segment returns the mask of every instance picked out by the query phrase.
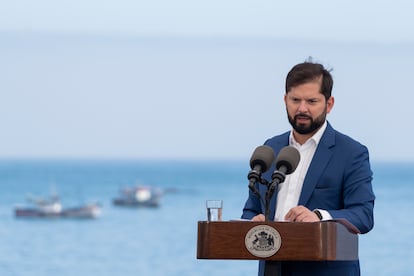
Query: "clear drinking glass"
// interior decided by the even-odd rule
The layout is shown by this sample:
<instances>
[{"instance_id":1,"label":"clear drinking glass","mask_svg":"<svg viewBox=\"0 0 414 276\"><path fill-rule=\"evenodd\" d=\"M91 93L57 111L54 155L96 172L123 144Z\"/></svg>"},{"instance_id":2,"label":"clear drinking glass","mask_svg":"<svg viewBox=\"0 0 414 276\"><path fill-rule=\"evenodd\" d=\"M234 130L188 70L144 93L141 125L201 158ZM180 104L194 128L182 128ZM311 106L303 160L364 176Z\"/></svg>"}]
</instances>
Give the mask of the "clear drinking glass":
<instances>
[{"instance_id":1,"label":"clear drinking glass","mask_svg":"<svg viewBox=\"0 0 414 276\"><path fill-rule=\"evenodd\" d=\"M223 201L221 200L208 200L206 201L207 213L207 220L210 221L222 221L222 215Z\"/></svg>"}]
</instances>

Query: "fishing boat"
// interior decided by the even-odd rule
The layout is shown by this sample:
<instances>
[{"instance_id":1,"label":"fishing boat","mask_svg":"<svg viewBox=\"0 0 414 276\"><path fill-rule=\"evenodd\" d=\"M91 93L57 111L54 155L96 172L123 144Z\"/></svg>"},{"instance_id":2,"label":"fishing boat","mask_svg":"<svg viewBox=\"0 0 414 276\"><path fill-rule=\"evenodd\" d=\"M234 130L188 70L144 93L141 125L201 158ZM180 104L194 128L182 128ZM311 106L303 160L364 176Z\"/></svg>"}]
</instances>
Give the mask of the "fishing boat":
<instances>
[{"instance_id":1,"label":"fishing boat","mask_svg":"<svg viewBox=\"0 0 414 276\"><path fill-rule=\"evenodd\" d=\"M35 197L31 196L27 198L31 205L17 206L13 209L16 217L36 218L94 218L98 217L101 213L101 206L97 203L93 203L77 206L66 208L63 207L58 195L53 195L47 198L39 197Z\"/></svg>"},{"instance_id":2,"label":"fishing boat","mask_svg":"<svg viewBox=\"0 0 414 276\"><path fill-rule=\"evenodd\" d=\"M120 190L119 197L113 199L113 205L136 207L158 207L160 198L162 194L162 190L158 188L150 186L140 185L124 188Z\"/></svg>"}]
</instances>

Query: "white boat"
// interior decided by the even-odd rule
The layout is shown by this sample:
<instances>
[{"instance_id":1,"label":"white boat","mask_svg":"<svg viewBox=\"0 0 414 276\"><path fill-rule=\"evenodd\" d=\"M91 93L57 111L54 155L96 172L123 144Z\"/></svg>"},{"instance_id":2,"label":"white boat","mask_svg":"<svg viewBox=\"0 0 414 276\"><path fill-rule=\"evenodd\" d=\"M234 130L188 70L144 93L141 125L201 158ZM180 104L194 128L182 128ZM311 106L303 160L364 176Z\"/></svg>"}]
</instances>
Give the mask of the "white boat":
<instances>
[{"instance_id":1,"label":"white boat","mask_svg":"<svg viewBox=\"0 0 414 276\"><path fill-rule=\"evenodd\" d=\"M39 218L37 217L44 218L94 218L98 217L101 213L101 207L99 203L94 203L83 205L66 208L63 207L58 196L57 195L53 195L47 198L41 198L29 197L28 200L31 204L28 206L15 206L14 212L16 217Z\"/></svg>"},{"instance_id":2,"label":"white boat","mask_svg":"<svg viewBox=\"0 0 414 276\"><path fill-rule=\"evenodd\" d=\"M119 197L113 199L113 204L115 205L137 207L141 206L146 207L158 207L160 198L162 194L162 190L155 187L138 185L133 187L128 187L121 189Z\"/></svg>"}]
</instances>

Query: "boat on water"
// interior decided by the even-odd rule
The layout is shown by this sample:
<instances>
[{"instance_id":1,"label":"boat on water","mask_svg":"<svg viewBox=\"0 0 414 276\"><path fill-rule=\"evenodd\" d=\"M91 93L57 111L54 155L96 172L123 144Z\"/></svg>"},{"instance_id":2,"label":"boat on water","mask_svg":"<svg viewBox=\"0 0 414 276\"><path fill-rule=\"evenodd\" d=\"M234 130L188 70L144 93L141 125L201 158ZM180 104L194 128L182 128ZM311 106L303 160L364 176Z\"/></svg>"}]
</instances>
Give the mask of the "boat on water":
<instances>
[{"instance_id":1,"label":"boat on water","mask_svg":"<svg viewBox=\"0 0 414 276\"><path fill-rule=\"evenodd\" d=\"M15 206L14 212L16 217L39 218L94 218L98 217L101 213L101 208L100 204L96 203L91 203L83 205L66 208L63 208L58 195L53 195L47 198L39 198L29 197L28 200L31 203L30 206Z\"/></svg>"},{"instance_id":2,"label":"boat on water","mask_svg":"<svg viewBox=\"0 0 414 276\"><path fill-rule=\"evenodd\" d=\"M120 190L119 197L113 199L113 203L114 205L134 207L158 207L160 198L162 194L162 190L156 187L139 185L132 187L127 187Z\"/></svg>"}]
</instances>

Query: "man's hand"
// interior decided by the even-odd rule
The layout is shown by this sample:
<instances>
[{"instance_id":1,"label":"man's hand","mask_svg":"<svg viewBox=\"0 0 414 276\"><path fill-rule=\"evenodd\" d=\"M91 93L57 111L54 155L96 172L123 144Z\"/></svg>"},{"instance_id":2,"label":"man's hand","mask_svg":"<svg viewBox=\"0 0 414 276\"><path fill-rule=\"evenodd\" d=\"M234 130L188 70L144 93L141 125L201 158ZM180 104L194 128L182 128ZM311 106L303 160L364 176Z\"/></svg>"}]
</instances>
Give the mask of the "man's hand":
<instances>
[{"instance_id":1,"label":"man's hand","mask_svg":"<svg viewBox=\"0 0 414 276\"><path fill-rule=\"evenodd\" d=\"M287 221L296 222L315 222L320 221L320 220L316 214L307 208L301 205L302 206L298 206L291 208L287 214L286 214L285 218Z\"/></svg>"},{"instance_id":2,"label":"man's hand","mask_svg":"<svg viewBox=\"0 0 414 276\"><path fill-rule=\"evenodd\" d=\"M250 220L253 221L260 222L264 222L265 220L265 216L262 214L260 214L255 216Z\"/></svg>"}]
</instances>

